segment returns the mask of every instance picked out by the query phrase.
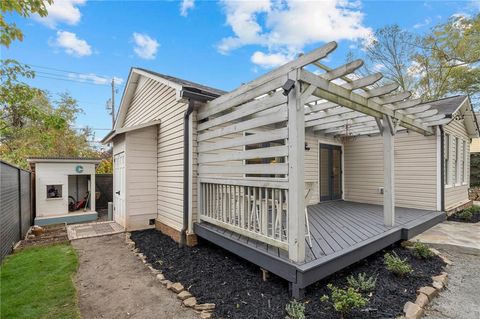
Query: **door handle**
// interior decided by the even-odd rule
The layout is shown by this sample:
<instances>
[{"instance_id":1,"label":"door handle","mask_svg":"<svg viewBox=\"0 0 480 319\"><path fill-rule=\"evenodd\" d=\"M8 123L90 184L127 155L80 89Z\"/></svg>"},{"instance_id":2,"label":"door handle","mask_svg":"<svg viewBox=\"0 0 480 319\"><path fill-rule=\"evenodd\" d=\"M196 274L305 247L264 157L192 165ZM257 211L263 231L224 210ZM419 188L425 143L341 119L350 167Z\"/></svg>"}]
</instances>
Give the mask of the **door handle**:
<instances>
[{"instance_id":1,"label":"door handle","mask_svg":"<svg viewBox=\"0 0 480 319\"><path fill-rule=\"evenodd\" d=\"M117 191L116 194L119 195L120 195L120 191Z\"/></svg>"}]
</instances>

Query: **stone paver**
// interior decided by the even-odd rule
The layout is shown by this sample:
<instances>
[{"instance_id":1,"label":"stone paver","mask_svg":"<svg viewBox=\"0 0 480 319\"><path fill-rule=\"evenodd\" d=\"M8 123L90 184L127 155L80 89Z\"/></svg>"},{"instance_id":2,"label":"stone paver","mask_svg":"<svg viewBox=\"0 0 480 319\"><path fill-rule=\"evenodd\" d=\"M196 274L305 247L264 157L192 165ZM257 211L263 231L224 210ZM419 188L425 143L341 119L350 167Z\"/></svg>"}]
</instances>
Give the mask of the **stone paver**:
<instances>
[{"instance_id":1,"label":"stone paver","mask_svg":"<svg viewBox=\"0 0 480 319\"><path fill-rule=\"evenodd\" d=\"M480 249L480 223L465 223L446 221L445 222L438 224L421 234L413 238L412 241L419 241L430 244L447 245L451 245L469 248Z\"/></svg>"},{"instance_id":2,"label":"stone paver","mask_svg":"<svg viewBox=\"0 0 480 319\"><path fill-rule=\"evenodd\" d=\"M72 240L102 236L116 234L124 232L124 230L122 226L113 221L106 221L102 222L97 222L81 224L75 224L67 226L67 230L68 238Z\"/></svg>"}]
</instances>

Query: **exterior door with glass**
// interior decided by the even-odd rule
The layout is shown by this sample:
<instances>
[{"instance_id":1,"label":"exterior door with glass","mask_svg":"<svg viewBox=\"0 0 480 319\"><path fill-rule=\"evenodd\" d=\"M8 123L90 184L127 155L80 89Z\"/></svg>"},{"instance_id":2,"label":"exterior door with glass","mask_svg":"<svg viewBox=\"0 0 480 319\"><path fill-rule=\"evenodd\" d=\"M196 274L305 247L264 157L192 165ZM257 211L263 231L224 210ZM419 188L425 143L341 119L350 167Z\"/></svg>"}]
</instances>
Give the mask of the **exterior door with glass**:
<instances>
[{"instance_id":1,"label":"exterior door with glass","mask_svg":"<svg viewBox=\"0 0 480 319\"><path fill-rule=\"evenodd\" d=\"M342 151L340 146L327 144L320 144L320 150L319 159L320 201L324 201L340 199L342 198Z\"/></svg>"}]
</instances>

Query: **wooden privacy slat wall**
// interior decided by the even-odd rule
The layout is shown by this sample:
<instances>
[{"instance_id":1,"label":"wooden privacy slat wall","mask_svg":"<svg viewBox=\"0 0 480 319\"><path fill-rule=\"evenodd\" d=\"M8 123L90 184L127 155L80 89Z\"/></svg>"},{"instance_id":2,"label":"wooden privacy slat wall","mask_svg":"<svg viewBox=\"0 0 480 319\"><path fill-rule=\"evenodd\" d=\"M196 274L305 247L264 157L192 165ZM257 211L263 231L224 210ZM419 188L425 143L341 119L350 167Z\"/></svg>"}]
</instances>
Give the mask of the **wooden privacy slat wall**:
<instances>
[{"instance_id":1,"label":"wooden privacy slat wall","mask_svg":"<svg viewBox=\"0 0 480 319\"><path fill-rule=\"evenodd\" d=\"M248 237L283 249L288 250L287 222L288 218L288 155L287 98L279 88L285 83L286 77L282 76L240 95L199 112L197 117L198 167L198 220L214 224Z\"/></svg>"},{"instance_id":2,"label":"wooden privacy slat wall","mask_svg":"<svg viewBox=\"0 0 480 319\"><path fill-rule=\"evenodd\" d=\"M266 142L271 141L285 139L288 137L288 130L285 126L284 128L270 130L265 132L260 132L256 134L247 136L241 136L236 138L232 138L222 142L216 142L212 143L208 142L200 142L198 150L200 154L200 152L206 152L216 150L224 149L234 147Z\"/></svg>"},{"instance_id":3,"label":"wooden privacy slat wall","mask_svg":"<svg viewBox=\"0 0 480 319\"><path fill-rule=\"evenodd\" d=\"M272 108L272 115L268 115L243 121L242 122L233 124L210 131L203 133L198 134L198 141L202 141L234 133L243 132L250 129L255 129L255 128L280 122L287 120L287 104L282 105L277 107Z\"/></svg>"}]
</instances>

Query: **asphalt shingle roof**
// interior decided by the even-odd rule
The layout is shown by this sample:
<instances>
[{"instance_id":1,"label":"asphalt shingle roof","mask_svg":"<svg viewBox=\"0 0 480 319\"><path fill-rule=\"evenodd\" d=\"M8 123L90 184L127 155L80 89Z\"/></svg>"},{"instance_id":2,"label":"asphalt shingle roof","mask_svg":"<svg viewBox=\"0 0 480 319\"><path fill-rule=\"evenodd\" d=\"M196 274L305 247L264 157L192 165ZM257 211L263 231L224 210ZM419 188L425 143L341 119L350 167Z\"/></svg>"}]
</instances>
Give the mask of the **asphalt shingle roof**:
<instances>
[{"instance_id":1,"label":"asphalt shingle roof","mask_svg":"<svg viewBox=\"0 0 480 319\"><path fill-rule=\"evenodd\" d=\"M186 80L176 77L168 75L163 74L149 70L141 68L135 68L146 72L158 76L187 88L191 88L208 93L212 95L219 96L224 94L228 92L218 89L214 88L197 83Z\"/></svg>"},{"instance_id":2,"label":"asphalt shingle roof","mask_svg":"<svg viewBox=\"0 0 480 319\"><path fill-rule=\"evenodd\" d=\"M458 96L453 96L440 99L438 100L422 103L425 104L431 105L432 109L437 109L440 114L451 115L457 110L467 97L468 96L462 95L456 95Z\"/></svg>"}]
</instances>

